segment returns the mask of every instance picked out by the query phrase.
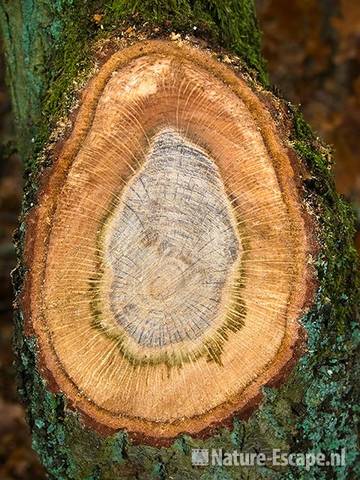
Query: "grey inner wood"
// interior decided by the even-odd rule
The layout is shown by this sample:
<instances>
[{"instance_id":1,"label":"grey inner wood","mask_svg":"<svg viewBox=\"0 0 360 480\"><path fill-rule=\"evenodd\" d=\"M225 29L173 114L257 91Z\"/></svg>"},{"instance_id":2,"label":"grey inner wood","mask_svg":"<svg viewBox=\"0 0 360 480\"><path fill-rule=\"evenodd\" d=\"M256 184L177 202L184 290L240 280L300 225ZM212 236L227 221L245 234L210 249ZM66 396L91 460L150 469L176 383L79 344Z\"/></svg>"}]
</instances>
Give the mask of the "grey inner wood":
<instances>
[{"instance_id":1,"label":"grey inner wood","mask_svg":"<svg viewBox=\"0 0 360 480\"><path fill-rule=\"evenodd\" d=\"M138 344L148 347L163 347L186 340L194 340L206 332L218 314L222 294L229 272L240 252L240 247L230 215L230 207L226 199L224 187L217 167L211 158L201 149L172 129L163 129L154 138L143 168L138 172L123 192L120 204L115 210L105 253L105 260L113 275L110 294L110 305L116 320Z\"/></svg>"}]
</instances>

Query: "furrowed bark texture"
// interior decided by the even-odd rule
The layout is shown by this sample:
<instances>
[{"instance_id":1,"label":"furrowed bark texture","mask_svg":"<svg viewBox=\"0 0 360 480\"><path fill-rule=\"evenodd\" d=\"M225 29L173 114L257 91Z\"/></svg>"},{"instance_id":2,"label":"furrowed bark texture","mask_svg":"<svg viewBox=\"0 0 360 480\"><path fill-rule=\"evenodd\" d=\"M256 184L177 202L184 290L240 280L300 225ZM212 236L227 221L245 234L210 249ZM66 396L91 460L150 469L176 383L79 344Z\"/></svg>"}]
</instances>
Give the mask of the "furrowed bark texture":
<instances>
[{"instance_id":1,"label":"furrowed bark texture","mask_svg":"<svg viewBox=\"0 0 360 480\"><path fill-rule=\"evenodd\" d=\"M329 149L320 143L295 108L281 100L291 123L291 145L304 163L303 193L318 221L317 241L320 247L315 262L318 279L316 298L310 310L302 319L308 338L308 347L285 383L280 388L265 388L263 404L247 420L233 419L232 429L222 428L203 441L183 435L170 446L158 448L146 445L136 445L122 432L104 437L81 423L77 414L68 409L65 395L51 393L38 367L36 338L25 335L21 311L16 314L15 347L18 357L18 367L21 395L27 407L34 447L52 478L86 480L122 478L159 479L305 478L354 478L360 475L356 462L355 410L357 397L354 388L356 377L355 355L358 336L358 316L359 288L356 253L353 247L354 222L352 212L335 191L330 169L331 159ZM53 126L65 116L73 102L73 92L86 76L91 67L91 48L94 43L126 31L134 35L141 30L149 37L191 34L242 58L245 70L265 88L269 88L260 49L260 40L252 0L146 1L141 2L60 0L4 0L0 6L0 17L15 117L18 131L18 147L25 164L26 183L23 206L23 216L36 201L39 173L50 163L45 150ZM322 468L316 466L309 472L300 466L277 469L273 467L241 467L214 466L205 468L191 467L191 448L222 448L226 451L267 451L273 449L306 453L320 451L327 453L347 448L346 466ZM20 292L25 271L22 261L22 250L25 224L21 222L16 240L20 263L14 275L15 291Z\"/></svg>"}]
</instances>

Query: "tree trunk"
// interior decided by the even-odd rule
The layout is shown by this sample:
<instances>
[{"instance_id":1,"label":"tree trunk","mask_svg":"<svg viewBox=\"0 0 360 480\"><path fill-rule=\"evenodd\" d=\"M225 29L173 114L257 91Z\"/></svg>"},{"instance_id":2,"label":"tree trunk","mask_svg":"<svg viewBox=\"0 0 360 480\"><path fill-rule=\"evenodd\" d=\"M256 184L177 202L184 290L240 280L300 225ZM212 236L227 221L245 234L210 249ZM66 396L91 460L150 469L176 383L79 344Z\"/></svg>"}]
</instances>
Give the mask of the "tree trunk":
<instances>
[{"instance_id":1,"label":"tree trunk","mask_svg":"<svg viewBox=\"0 0 360 480\"><path fill-rule=\"evenodd\" d=\"M26 180L22 215L16 239L19 263L13 277L18 303L15 340L21 395L27 408L33 444L52 479L171 478L355 478L357 474L355 412L357 403L355 361L359 288L356 253L353 247L354 219L351 210L335 192L328 149L315 137L296 109L269 91L252 0L213 1L59 1L3 0L0 17L18 137L18 149L24 161ZM165 233L154 229L156 208L169 217L165 226L182 221L166 198L169 188L185 212L192 197L183 202L177 189L186 191L191 180L202 187L190 228L196 240L207 232L197 231L209 202L218 212L206 228L212 231L220 217L230 234L214 233L216 250L209 265L201 255L200 264L217 283L235 282L236 300L222 293L221 307L233 312L203 343L182 324L155 340L151 325L165 323L157 316L149 326L148 319L161 300L177 314L189 297L201 306L197 293L210 297L209 283L198 268L182 285L177 275L198 245L192 242L188 259L173 258L159 238ZM137 206L134 191L147 213L141 219L141 258L151 263L141 278L142 297L134 301L135 284L108 284L103 260L95 252L107 250L110 268L113 243L135 245L136 221L131 219L130 234L118 226L125 221L116 193L124 176L123 204ZM211 462L206 466L191 465L193 449L220 449L224 451L323 453L329 455L345 448L346 464L333 466L275 465L238 466ZM86 316L73 300L85 281L93 323L86 327L104 338L97 343L85 343L79 373L69 360L82 332L73 329L65 341L59 332L83 325ZM131 310L125 316L111 303L117 321L109 326L104 291L147 315L142 331L132 330L131 342L126 336ZM247 367L253 370L250 387L214 407L214 396L235 390ZM250 322L251 331L263 333L251 337L253 356L237 357L244 345L230 343L246 334ZM142 387L144 419L137 398L123 396L131 382ZM156 189L157 207L137 187L142 182ZM93 229L81 221L82 215L95 223L102 201L107 214ZM270 357L262 374L254 372L266 355ZM182 388L170 382L181 372L185 380ZM166 350L174 335L182 350ZM144 146L149 137L151 147L141 164ZM117 354L130 373L116 367ZM116 341L109 332L120 327L122 333ZM92 362L92 353L102 360L105 369ZM81 275L88 262L93 262L91 274ZM194 415L179 413L183 406L194 409ZM284 339L275 353L276 334ZM113 342L119 350L100 350ZM89 254L78 256L79 248L89 248ZM173 170L166 170L168 157L174 162ZM163 388L148 387L153 378ZM197 401L186 403L189 390ZM274 318L267 331L260 326ZM217 387L212 387L212 379L219 374ZM93 235L101 244L89 245ZM266 297L261 282L272 292ZM60 356L68 367L59 368ZM242 267L235 272L235 257ZM216 158L218 170L214 169L211 157ZM229 355L238 360L226 364ZM156 261L161 266L153 277ZM230 270L225 279L218 273ZM163 252L159 261L155 248ZM286 313L272 318L281 309ZM169 302L176 297L176 308Z\"/></svg>"}]
</instances>

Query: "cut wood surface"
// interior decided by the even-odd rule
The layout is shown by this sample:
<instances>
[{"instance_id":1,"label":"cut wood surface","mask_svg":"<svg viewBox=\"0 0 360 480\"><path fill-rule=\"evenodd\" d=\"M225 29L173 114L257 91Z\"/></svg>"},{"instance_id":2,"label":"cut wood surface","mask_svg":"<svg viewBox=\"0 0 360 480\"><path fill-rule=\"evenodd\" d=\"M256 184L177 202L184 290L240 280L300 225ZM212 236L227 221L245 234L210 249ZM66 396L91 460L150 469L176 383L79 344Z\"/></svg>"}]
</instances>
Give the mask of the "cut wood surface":
<instances>
[{"instance_id":1,"label":"cut wood surface","mask_svg":"<svg viewBox=\"0 0 360 480\"><path fill-rule=\"evenodd\" d=\"M198 433L257 402L261 387L277 377L298 354L304 335L298 322L313 282L309 267L312 230L306 220L292 162L267 108L239 75L194 47L149 40L114 53L88 84L70 137L63 143L29 219L26 262L30 273L24 303L29 307L27 319L39 339L44 366L73 404L101 426L123 428L156 442L181 433Z\"/></svg>"},{"instance_id":2,"label":"cut wood surface","mask_svg":"<svg viewBox=\"0 0 360 480\"><path fill-rule=\"evenodd\" d=\"M24 162L26 180L22 213L15 241L19 262L13 276L16 294L15 345L21 397L25 403L34 446L51 478L58 480L190 480L284 478L291 480L351 479L359 477L356 464L356 359L359 293L358 263L353 243L354 221L349 207L335 191L331 170L331 152L313 133L297 109L280 97L266 77L252 0L221 1L99 0L92 2L57 0L6 0L0 4L0 17L18 135L18 148ZM328 467L296 465L192 465L192 449L255 453L262 452L339 453L346 448L346 465Z\"/></svg>"}]
</instances>

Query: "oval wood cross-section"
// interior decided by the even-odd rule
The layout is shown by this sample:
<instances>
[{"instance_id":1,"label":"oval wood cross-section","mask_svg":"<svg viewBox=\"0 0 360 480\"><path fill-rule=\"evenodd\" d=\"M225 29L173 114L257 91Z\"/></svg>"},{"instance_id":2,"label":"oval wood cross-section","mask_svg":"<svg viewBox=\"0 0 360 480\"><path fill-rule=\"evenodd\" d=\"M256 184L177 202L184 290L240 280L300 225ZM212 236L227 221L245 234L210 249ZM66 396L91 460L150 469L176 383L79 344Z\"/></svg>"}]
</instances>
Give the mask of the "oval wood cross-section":
<instances>
[{"instance_id":1,"label":"oval wood cross-section","mask_svg":"<svg viewBox=\"0 0 360 480\"><path fill-rule=\"evenodd\" d=\"M239 75L194 47L179 46L163 41L145 41L113 54L87 86L71 134L61 147L40 191L37 204L27 219L26 261L29 270L23 300L25 316L39 342L42 368L71 403L101 429L123 429L158 444L183 432L199 434L258 403L261 387L285 376L303 336L299 320L307 300L311 275L307 269L310 233L296 185L296 172L268 109Z\"/></svg>"}]
</instances>

